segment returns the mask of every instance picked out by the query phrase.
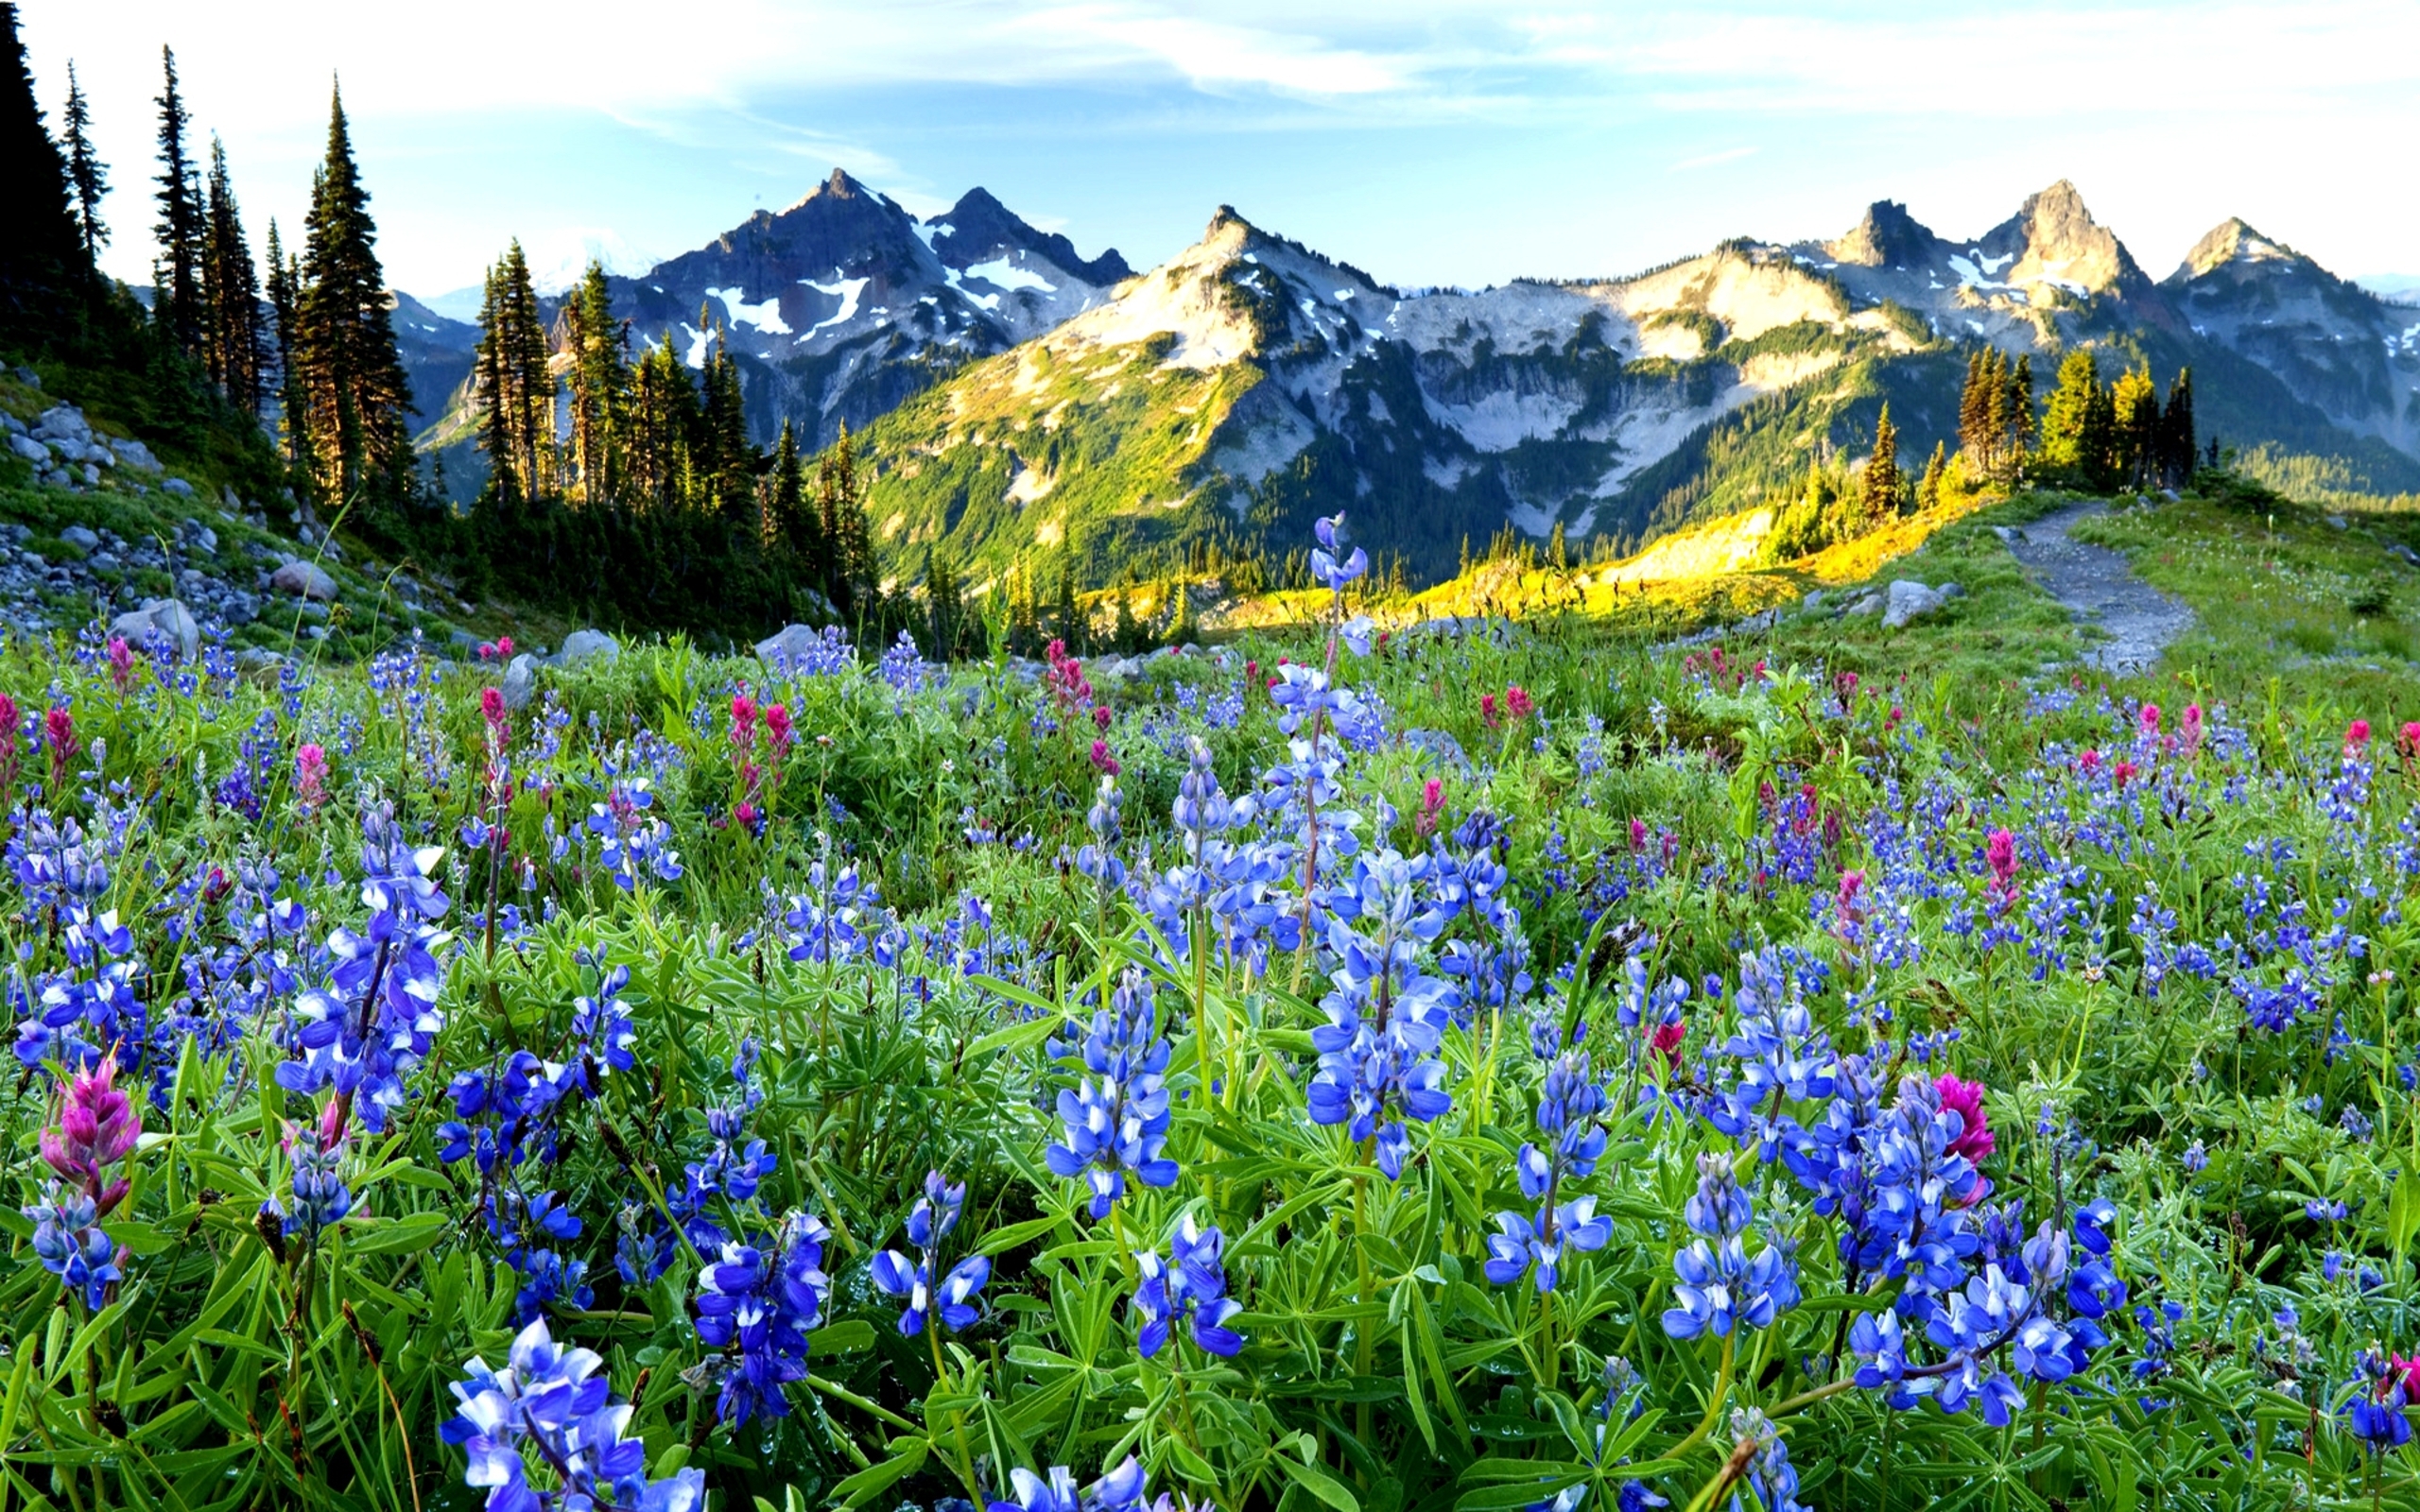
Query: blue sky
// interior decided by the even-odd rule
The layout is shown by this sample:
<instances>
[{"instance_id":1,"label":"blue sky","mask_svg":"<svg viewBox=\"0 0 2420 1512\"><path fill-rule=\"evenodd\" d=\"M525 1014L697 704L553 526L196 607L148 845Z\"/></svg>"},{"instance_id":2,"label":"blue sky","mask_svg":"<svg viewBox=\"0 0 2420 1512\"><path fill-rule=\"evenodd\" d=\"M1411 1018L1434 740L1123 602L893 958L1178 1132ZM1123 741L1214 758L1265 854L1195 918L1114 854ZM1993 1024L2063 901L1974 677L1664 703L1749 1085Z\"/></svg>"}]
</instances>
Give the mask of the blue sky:
<instances>
[{"instance_id":1,"label":"blue sky","mask_svg":"<svg viewBox=\"0 0 2420 1512\"><path fill-rule=\"evenodd\" d=\"M1741 234L1790 239L1839 233L1876 198L1896 198L1944 235L1977 234L2064 176L2158 277L2204 230L2235 214L2345 274L2420 273L2420 207L2408 166L2420 129L2420 11L2409 0L2135 6L1437 3L995 3L992 0L584 0L579 6L433 0L401 6L26 0L23 27L54 126L74 58L115 180L107 266L123 278L147 278L150 155L161 43L173 43L197 124L221 133L254 237L273 215L295 233L324 136L329 78L340 75L391 281L424 296L465 285L516 234L542 263L599 236L662 257L703 243L759 207L787 206L837 165L925 214L977 183L1090 255L1110 245L1147 266L1194 240L1218 203L1402 285L1621 274Z\"/></svg>"}]
</instances>

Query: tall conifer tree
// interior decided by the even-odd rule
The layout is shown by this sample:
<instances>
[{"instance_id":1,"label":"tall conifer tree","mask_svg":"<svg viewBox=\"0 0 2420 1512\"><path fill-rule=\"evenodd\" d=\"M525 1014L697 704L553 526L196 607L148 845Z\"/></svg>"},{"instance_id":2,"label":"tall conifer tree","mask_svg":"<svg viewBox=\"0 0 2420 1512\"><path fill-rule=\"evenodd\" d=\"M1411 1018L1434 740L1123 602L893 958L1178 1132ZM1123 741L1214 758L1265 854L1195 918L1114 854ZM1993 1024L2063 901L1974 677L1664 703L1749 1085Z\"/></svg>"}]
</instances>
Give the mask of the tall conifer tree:
<instances>
[{"instance_id":1,"label":"tall conifer tree","mask_svg":"<svg viewBox=\"0 0 2420 1512\"><path fill-rule=\"evenodd\" d=\"M0 344L32 352L74 333L89 284L84 275L90 266L70 201L68 165L44 126L26 56L19 35L16 5L0 0L0 207L6 208L7 223L0 231Z\"/></svg>"},{"instance_id":2,"label":"tall conifer tree","mask_svg":"<svg viewBox=\"0 0 2420 1512\"><path fill-rule=\"evenodd\" d=\"M2160 468L2161 481L2169 488L2182 488L2190 481L2197 458L2197 451L2190 368L2181 369L2171 385L2161 422L2162 447Z\"/></svg>"},{"instance_id":3,"label":"tall conifer tree","mask_svg":"<svg viewBox=\"0 0 2420 1512\"><path fill-rule=\"evenodd\" d=\"M296 346L312 481L321 499L340 504L365 494L387 504L400 503L409 488L412 455L406 422L410 398L391 323L389 297L374 249L375 229L353 152L339 92L333 95L326 157L316 179L301 270Z\"/></svg>"},{"instance_id":4,"label":"tall conifer tree","mask_svg":"<svg viewBox=\"0 0 2420 1512\"><path fill-rule=\"evenodd\" d=\"M265 250L268 271L267 291L278 374L279 432L282 454L288 467L299 467L310 454L303 426L307 407L296 346L300 281L299 263L284 247L277 223L271 218Z\"/></svg>"},{"instance_id":5,"label":"tall conifer tree","mask_svg":"<svg viewBox=\"0 0 2420 1512\"><path fill-rule=\"evenodd\" d=\"M163 45L164 92L155 101L161 112L157 137L159 163L154 198L160 215L154 228L157 249L154 266L153 319L177 351L191 356L202 356L207 318L201 285L205 233L205 215L198 171L187 145L192 124L181 92L173 50Z\"/></svg>"},{"instance_id":6,"label":"tall conifer tree","mask_svg":"<svg viewBox=\"0 0 2420 1512\"><path fill-rule=\"evenodd\" d=\"M77 227L88 264L95 261L111 235L98 215L98 205L108 190L108 165L98 158L90 139L91 112L71 60L68 65L69 94L62 122L68 178L76 207Z\"/></svg>"},{"instance_id":7,"label":"tall conifer tree","mask_svg":"<svg viewBox=\"0 0 2420 1512\"><path fill-rule=\"evenodd\" d=\"M1887 401L1880 411L1874 445L1862 479L1862 500L1866 524L1876 524L1894 518L1901 512L1905 502L1904 483L1897 462L1897 431L1891 419Z\"/></svg>"},{"instance_id":8,"label":"tall conifer tree","mask_svg":"<svg viewBox=\"0 0 2420 1512\"><path fill-rule=\"evenodd\" d=\"M600 265L593 261L565 308L565 328L572 359L568 367L572 455L579 502L594 507L617 503L621 480L617 454L624 441L620 433L629 400L630 378L627 361L628 325L614 317L610 289Z\"/></svg>"},{"instance_id":9,"label":"tall conifer tree","mask_svg":"<svg viewBox=\"0 0 2420 1512\"><path fill-rule=\"evenodd\" d=\"M260 284L227 168L223 146L214 133L206 206L207 220L201 284L205 313L204 370L225 398L248 414L258 415L263 401L266 354L260 318Z\"/></svg>"}]
</instances>

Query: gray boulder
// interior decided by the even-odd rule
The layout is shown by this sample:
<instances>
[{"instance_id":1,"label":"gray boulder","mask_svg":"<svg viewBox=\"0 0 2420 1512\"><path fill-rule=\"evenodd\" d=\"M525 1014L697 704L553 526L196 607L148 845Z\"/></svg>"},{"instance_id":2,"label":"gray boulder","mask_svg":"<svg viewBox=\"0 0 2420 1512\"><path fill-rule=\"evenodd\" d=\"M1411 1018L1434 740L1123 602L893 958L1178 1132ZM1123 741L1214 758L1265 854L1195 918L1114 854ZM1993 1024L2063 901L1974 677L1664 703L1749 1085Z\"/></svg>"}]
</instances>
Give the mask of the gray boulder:
<instances>
[{"instance_id":1,"label":"gray boulder","mask_svg":"<svg viewBox=\"0 0 2420 1512\"><path fill-rule=\"evenodd\" d=\"M60 532L60 539L84 550L89 553L99 549L101 542L97 534L87 526L78 524L67 527Z\"/></svg>"},{"instance_id":2,"label":"gray boulder","mask_svg":"<svg viewBox=\"0 0 2420 1512\"><path fill-rule=\"evenodd\" d=\"M191 483L180 477L169 477L161 485L164 490L182 497L190 498L194 496L196 490Z\"/></svg>"},{"instance_id":3,"label":"gray boulder","mask_svg":"<svg viewBox=\"0 0 2420 1512\"><path fill-rule=\"evenodd\" d=\"M43 413L36 423L34 434L37 438L69 440L81 444L90 442L92 435L89 423L75 405L61 404Z\"/></svg>"},{"instance_id":4,"label":"gray boulder","mask_svg":"<svg viewBox=\"0 0 2420 1512\"><path fill-rule=\"evenodd\" d=\"M617 642L610 634L590 628L584 628L567 634L557 661L559 664L566 667L575 666L592 660L601 659L609 663L617 660L620 648Z\"/></svg>"},{"instance_id":5,"label":"gray boulder","mask_svg":"<svg viewBox=\"0 0 2420 1512\"><path fill-rule=\"evenodd\" d=\"M159 473L164 469L143 442L130 438L112 439L111 444L120 466L151 474Z\"/></svg>"},{"instance_id":6,"label":"gray boulder","mask_svg":"<svg viewBox=\"0 0 2420 1512\"><path fill-rule=\"evenodd\" d=\"M216 555L218 541L215 530L205 525L197 524L192 532L192 539L195 545L205 555Z\"/></svg>"},{"instance_id":7,"label":"gray boulder","mask_svg":"<svg viewBox=\"0 0 2420 1512\"><path fill-rule=\"evenodd\" d=\"M184 604L181 600L146 598L137 610L120 614L112 622L111 632L135 646L147 645L154 632L166 636L177 647L181 660L192 662L199 650L199 627Z\"/></svg>"},{"instance_id":8,"label":"gray boulder","mask_svg":"<svg viewBox=\"0 0 2420 1512\"><path fill-rule=\"evenodd\" d=\"M805 625L793 623L755 645L754 649L760 659L778 664L799 662L816 653L822 644L821 632Z\"/></svg>"},{"instance_id":9,"label":"gray boulder","mask_svg":"<svg viewBox=\"0 0 2420 1512\"><path fill-rule=\"evenodd\" d=\"M519 711L527 705L534 696L536 681L536 662L529 653L522 653L515 656L509 664L499 685L504 703L509 710Z\"/></svg>"},{"instance_id":10,"label":"gray boulder","mask_svg":"<svg viewBox=\"0 0 2420 1512\"><path fill-rule=\"evenodd\" d=\"M270 576L269 586L285 593L313 600L331 601L337 596L337 586L332 577L315 563L298 559L282 564Z\"/></svg>"},{"instance_id":11,"label":"gray boulder","mask_svg":"<svg viewBox=\"0 0 2420 1512\"><path fill-rule=\"evenodd\" d=\"M1935 612L1963 592L1954 584L1946 584L1938 590L1915 580L1898 579L1887 585L1881 621L1886 628L1898 628L1914 620Z\"/></svg>"},{"instance_id":12,"label":"gray boulder","mask_svg":"<svg viewBox=\"0 0 2420 1512\"><path fill-rule=\"evenodd\" d=\"M1842 616L1862 616L1876 613L1881 609L1882 595L1879 591L1868 591L1842 609Z\"/></svg>"},{"instance_id":13,"label":"gray boulder","mask_svg":"<svg viewBox=\"0 0 2420 1512\"><path fill-rule=\"evenodd\" d=\"M22 434L11 434L9 438L9 448L18 455L38 465L47 464L48 459L48 450L42 444Z\"/></svg>"}]
</instances>

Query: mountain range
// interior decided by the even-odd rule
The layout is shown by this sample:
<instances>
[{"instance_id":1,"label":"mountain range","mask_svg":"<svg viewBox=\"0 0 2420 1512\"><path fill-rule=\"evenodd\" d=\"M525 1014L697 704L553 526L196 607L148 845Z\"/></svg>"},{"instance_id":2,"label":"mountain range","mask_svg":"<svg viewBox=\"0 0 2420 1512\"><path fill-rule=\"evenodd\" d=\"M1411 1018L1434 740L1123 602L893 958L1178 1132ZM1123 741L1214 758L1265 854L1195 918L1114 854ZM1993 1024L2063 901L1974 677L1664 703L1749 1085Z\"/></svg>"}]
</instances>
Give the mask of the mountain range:
<instances>
[{"instance_id":1,"label":"mountain range","mask_svg":"<svg viewBox=\"0 0 2420 1512\"><path fill-rule=\"evenodd\" d=\"M1520 280L1482 291L1404 291L1219 209L1198 243L1139 276L1113 250L1085 261L1063 236L1038 232L979 188L927 221L839 173L780 215L761 212L710 245L614 284L616 306L648 340L672 340L699 362L717 324L739 358L760 439L789 417L821 444L848 423L873 463L869 508L877 542L905 576L937 544L962 562L978 592L1017 562L1073 551L1095 578L1196 543L1290 544L1315 516L1343 508L1419 579L1451 572L1461 545L1512 528L1628 550L1685 524L1751 507L1821 456L1861 453L1886 399L1912 457L1954 438L1957 388L1973 344L2032 353L2043 387L2064 349L2100 348L2103 373L2147 363L2161 382L2190 365L2203 431L2346 491L2420 492L2420 308L2389 302L2236 219L2220 224L2166 278L2153 278L2064 180L1978 237L1944 238L1887 200L1836 239L1783 244L1742 238L1647 273L1604 281ZM475 330L400 298L398 326L424 415L457 413L430 438L461 446L460 391ZM475 453L448 475L475 478Z\"/></svg>"}]
</instances>

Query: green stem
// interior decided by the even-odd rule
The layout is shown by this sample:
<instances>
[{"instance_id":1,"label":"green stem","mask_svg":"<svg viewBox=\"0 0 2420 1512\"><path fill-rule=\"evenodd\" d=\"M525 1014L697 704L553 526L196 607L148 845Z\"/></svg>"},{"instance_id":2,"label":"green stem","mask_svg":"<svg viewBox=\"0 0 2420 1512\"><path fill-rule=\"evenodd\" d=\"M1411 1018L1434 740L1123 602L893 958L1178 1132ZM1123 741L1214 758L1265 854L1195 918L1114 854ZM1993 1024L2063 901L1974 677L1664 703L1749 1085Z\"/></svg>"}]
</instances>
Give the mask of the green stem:
<instances>
[{"instance_id":1,"label":"green stem","mask_svg":"<svg viewBox=\"0 0 2420 1512\"><path fill-rule=\"evenodd\" d=\"M1669 1452L1667 1457L1677 1458L1706 1439L1718 1422L1722 1403L1728 1392L1734 1365L1737 1330L1735 1325L1734 1332L1725 1335L1718 1374L1711 1392L1705 1417L1692 1433Z\"/></svg>"}]
</instances>

